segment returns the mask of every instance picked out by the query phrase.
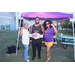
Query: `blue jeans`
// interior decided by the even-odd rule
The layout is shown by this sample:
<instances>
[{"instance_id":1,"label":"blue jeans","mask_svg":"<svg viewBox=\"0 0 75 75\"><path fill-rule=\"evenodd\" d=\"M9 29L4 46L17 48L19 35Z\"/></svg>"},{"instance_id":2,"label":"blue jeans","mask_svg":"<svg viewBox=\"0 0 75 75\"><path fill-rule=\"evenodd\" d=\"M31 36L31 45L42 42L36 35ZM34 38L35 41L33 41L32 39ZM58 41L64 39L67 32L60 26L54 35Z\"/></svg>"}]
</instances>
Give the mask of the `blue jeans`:
<instances>
[{"instance_id":1,"label":"blue jeans","mask_svg":"<svg viewBox=\"0 0 75 75\"><path fill-rule=\"evenodd\" d=\"M30 45L24 45L25 49L24 50L24 60L27 61L28 59L28 46Z\"/></svg>"}]
</instances>

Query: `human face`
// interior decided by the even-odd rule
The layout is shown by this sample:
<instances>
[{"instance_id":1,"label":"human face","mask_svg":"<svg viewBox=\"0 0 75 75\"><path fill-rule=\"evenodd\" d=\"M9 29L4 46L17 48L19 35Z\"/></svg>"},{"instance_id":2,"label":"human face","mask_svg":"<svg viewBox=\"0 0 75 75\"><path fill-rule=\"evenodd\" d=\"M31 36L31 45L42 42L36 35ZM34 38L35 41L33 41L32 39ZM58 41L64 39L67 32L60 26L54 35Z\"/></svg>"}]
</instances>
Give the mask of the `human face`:
<instances>
[{"instance_id":1,"label":"human face","mask_svg":"<svg viewBox=\"0 0 75 75\"><path fill-rule=\"evenodd\" d=\"M28 28L28 24L26 22L24 26L25 28L26 30Z\"/></svg>"},{"instance_id":2,"label":"human face","mask_svg":"<svg viewBox=\"0 0 75 75\"><path fill-rule=\"evenodd\" d=\"M46 27L49 28L50 28L50 23L48 22L46 22Z\"/></svg>"},{"instance_id":3,"label":"human face","mask_svg":"<svg viewBox=\"0 0 75 75\"><path fill-rule=\"evenodd\" d=\"M36 18L35 23L38 24L39 24L39 18Z\"/></svg>"}]
</instances>

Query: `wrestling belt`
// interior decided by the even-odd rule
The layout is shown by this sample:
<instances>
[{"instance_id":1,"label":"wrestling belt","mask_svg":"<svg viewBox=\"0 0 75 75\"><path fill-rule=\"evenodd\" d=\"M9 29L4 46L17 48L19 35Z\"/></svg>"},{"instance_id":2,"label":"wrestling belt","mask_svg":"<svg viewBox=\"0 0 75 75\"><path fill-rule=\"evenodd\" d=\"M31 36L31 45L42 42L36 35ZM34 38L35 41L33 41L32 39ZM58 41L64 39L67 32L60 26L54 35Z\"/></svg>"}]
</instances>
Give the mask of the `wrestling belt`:
<instances>
[{"instance_id":1,"label":"wrestling belt","mask_svg":"<svg viewBox=\"0 0 75 75\"><path fill-rule=\"evenodd\" d=\"M32 33L34 34L29 34L29 37L31 37L35 39L43 38L43 35L41 35L38 33Z\"/></svg>"}]
</instances>

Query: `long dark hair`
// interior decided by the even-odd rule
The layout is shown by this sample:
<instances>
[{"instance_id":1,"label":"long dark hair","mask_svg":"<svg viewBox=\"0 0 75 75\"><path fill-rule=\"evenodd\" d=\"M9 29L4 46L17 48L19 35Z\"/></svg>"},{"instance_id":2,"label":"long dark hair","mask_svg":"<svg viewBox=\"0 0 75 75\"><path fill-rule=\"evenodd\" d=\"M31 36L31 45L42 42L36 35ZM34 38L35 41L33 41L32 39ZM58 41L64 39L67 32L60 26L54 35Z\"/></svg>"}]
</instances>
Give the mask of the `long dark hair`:
<instances>
[{"instance_id":1,"label":"long dark hair","mask_svg":"<svg viewBox=\"0 0 75 75\"><path fill-rule=\"evenodd\" d=\"M46 20L43 24L44 29L46 30L47 29L46 24L46 22L50 22L48 23L51 24L53 22L50 20ZM50 29L52 26L50 25Z\"/></svg>"}]
</instances>

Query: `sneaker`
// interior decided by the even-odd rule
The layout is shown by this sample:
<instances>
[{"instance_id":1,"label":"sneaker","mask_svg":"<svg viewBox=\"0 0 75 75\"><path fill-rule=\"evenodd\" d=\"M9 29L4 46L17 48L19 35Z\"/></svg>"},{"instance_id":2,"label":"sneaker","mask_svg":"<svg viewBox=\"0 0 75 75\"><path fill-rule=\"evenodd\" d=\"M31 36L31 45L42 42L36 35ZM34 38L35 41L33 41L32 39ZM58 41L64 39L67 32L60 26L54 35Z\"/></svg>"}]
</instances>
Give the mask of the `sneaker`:
<instances>
[{"instance_id":1,"label":"sneaker","mask_svg":"<svg viewBox=\"0 0 75 75\"><path fill-rule=\"evenodd\" d=\"M45 61L48 62L48 60Z\"/></svg>"},{"instance_id":2,"label":"sneaker","mask_svg":"<svg viewBox=\"0 0 75 75\"><path fill-rule=\"evenodd\" d=\"M29 62L29 60L26 61Z\"/></svg>"},{"instance_id":3,"label":"sneaker","mask_svg":"<svg viewBox=\"0 0 75 75\"><path fill-rule=\"evenodd\" d=\"M31 59L34 60L36 58L34 57Z\"/></svg>"},{"instance_id":4,"label":"sneaker","mask_svg":"<svg viewBox=\"0 0 75 75\"><path fill-rule=\"evenodd\" d=\"M37 57L40 59L41 59L41 57Z\"/></svg>"}]
</instances>

